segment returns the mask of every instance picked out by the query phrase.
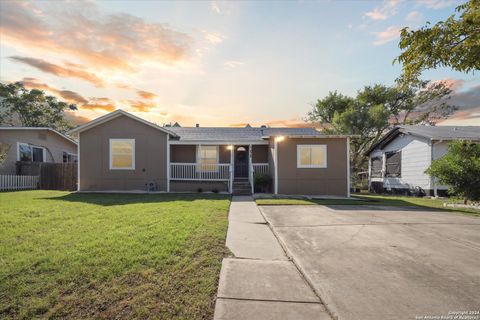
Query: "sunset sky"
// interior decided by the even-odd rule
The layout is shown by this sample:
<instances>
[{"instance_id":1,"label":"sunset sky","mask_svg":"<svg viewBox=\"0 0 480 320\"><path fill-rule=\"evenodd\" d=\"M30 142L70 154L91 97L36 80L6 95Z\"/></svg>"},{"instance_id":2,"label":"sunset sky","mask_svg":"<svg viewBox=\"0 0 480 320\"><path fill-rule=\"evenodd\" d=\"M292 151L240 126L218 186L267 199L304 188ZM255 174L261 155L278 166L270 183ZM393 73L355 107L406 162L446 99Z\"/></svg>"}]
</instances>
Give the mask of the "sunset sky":
<instances>
[{"instance_id":1,"label":"sunset sky","mask_svg":"<svg viewBox=\"0 0 480 320\"><path fill-rule=\"evenodd\" d=\"M199 1L190 2L130 1L46 1L26 2L1 0L0 5L0 80L4 82L21 81L29 88L39 88L79 106L76 116L78 121L94 118L120 108L159 124L178 121L181 125L228 126L249 123L253 125L294 126L300 123L316 100L335 90L350 96L365 85L377 83L391 85L400 73L401 67L391 63L398 54L398 31L403 26L418 27L429 21L434 23L449 16L460 2L447 0L389 1L281 1L243 2ZM461 108L446 124L480 125L480 79L478 74L464 74L445 69L424 72L424 79L447 80L455 91L451 101Z\"/></svg>"}]
</instances>

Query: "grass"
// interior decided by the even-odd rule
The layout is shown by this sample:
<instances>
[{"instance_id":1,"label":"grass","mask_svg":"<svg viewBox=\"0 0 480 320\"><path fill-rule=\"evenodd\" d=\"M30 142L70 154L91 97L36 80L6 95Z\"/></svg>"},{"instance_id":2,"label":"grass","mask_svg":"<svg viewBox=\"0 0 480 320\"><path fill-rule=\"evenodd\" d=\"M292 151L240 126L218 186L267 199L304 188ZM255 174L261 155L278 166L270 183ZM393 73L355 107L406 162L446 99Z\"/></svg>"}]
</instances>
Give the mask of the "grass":
<instances>
[{"instance_id":1,"label":"grass","mask_svg":"<svg viewBox=\"0 0 480 320\"><path fill-rule=\"evenodd\" d=\"M415 206L430 209L438 209L443 211L456 212L460 212L475 216L480 216L480 211L474 209L454 208L444 208L443 203L447 201L452 202L458 202L454 200L436 199L402 196L379 195L361 194L353 195L353 200L345 199L303 199L281 198L274 198L256 199L257 205L377 205L400 206Z\"/></svg>"},{"instance_id":2,"label":"grass","mask_svg":"<svg viewBox=\"0 0 480 320\"><path fill-rule=\"evenodd\" d=\"M0 319L58 318L95 319L209 319L213 317L214 304L222 258L227 254L224 244L227 226L227 214L229 206L229 198L221 195L151 195L75 194L56 191L23 191L19 192L0 193Z\"/></svg>"}]
</instances>

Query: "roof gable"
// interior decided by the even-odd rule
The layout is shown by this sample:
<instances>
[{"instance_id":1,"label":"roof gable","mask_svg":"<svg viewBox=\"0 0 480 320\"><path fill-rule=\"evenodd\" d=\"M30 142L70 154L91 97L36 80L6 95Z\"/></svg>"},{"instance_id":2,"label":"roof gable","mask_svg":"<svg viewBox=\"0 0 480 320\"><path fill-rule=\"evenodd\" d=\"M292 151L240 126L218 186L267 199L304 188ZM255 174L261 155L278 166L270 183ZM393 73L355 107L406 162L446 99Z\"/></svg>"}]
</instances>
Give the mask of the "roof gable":
<instances>
[{"instance_id":1,"label":"roof gable","mask_svg":"<svg viewBox=\"0 0 480 320\"><path fill-rule=\"evenodd\" d=\"M51 132L76 145L77 145L77 142L73 139L65 135L54 129L47 127L0 127L0 130L7 130L14 131L12 130L23 131L21 130L28 131L35 131L33 130L47 131Z\"/></svg>"},{"instance_id":2,"label":"roof gable","mask_svg":"<svg viewBox=\"0 0 480 320\"><path fill-rule=\"evenodd\" d=\"M109 121L114 119L120 116L125 116L149 126L175 137L178 136L173 132L165 128L143 119L125 111L120 109L117 110L100 117L93 120L85 124L75 128L69 131L69 134L75 134L83 132Z\"/></svg>"}]
</instances>

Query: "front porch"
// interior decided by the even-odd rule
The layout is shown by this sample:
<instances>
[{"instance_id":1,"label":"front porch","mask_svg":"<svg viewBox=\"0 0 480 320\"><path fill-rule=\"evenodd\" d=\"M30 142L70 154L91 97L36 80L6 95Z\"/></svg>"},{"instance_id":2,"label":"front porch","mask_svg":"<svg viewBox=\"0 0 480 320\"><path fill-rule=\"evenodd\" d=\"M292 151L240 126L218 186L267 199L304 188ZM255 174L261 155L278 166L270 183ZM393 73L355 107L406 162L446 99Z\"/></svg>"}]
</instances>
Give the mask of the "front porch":
<instances>
[{"instance_id":1,"label":"front porch","mask_svg":"<svg viewBox=\"0 0 480 320\"><path fill-rule=\"evenodd\" d=\"M243 193L254 194L254 176L257 174L263 174L271 176L269 161L269 149L267 144L187 144L170 144L169 149L168 182L170 191L191 191L195 192L202 191L237 193L236 191Z\"/></svg>"}]
</instances>

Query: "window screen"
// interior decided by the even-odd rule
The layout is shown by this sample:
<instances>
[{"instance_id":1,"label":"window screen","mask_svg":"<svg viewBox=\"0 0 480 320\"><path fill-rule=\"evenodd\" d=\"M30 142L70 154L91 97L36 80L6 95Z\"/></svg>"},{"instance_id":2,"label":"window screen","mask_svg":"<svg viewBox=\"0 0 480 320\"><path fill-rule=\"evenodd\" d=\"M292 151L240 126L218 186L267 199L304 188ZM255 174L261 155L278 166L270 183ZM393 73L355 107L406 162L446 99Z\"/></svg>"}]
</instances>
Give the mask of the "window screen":
<instances>
[{"instance_id":1,"label":"window screen","mask_svg":"<svg viewBox=\"0 0 480 320\"><path fill-rule=\"evenodd\" d=\"M371 159L371 177L382 177L382 158L380 157L375 157Z\"/></svg>"},{"instance_id":2,"label":"window screen","mask_svg":"<svg viewBox=\"0 0 480 320\"><path fill-rule=\"evenodd\" d=\"M198 146L197 151L197 161L199 165L196 171L206 171L210 172L218 170L219 152L218 146Z\"/></svg>"},{"instance_id":3,"label":"window screen","mask_svg":"<svg viewBox=\"0 0 480 320\"><path fill-rule=\"evenodd\" d=\"M326 145L297 145L297 168L327 168L327 152Z\"/></svg>"},{"instance_id":4,"label":"window screen","mask_svg":"<svg viewBox=\"0 0 480 320\"><path fill-rule=\"evenodd\" d=\"M33 147L32 146L33 160L35 162L44 162L43 155L43 148Z\"/></svg>"},{"instance_id":5,"label":"window screen","mask_svg":"<svg viewBox=\"0 0 480 320\"><path fill-rule=\"evenodd\" d=\"M110 139L110 169L135 169L135 139Z\"/></svg>"},{"instance_id":6,"label":"window screen","mask_svg":"<svg viewBox=\"0 0 480 320\"><path fill-rule=\"evenodd\" d=\"M401 175L401 151L396 152L386 153L386 169L385 176L388 177L400 177Z\"/></svg>"}]
</instances>

